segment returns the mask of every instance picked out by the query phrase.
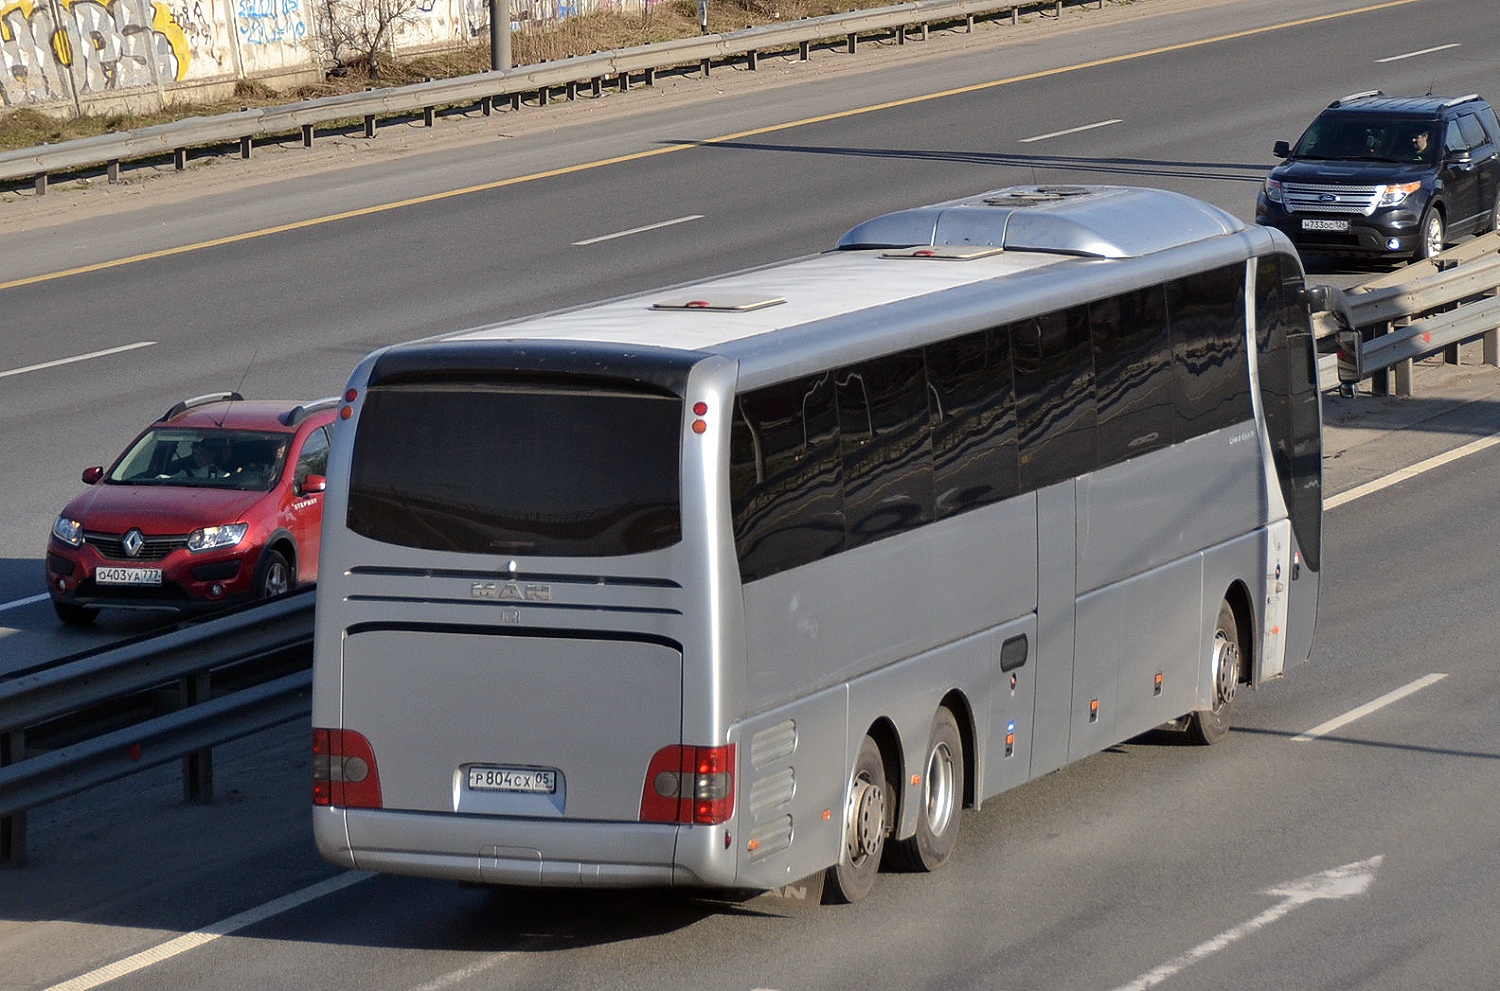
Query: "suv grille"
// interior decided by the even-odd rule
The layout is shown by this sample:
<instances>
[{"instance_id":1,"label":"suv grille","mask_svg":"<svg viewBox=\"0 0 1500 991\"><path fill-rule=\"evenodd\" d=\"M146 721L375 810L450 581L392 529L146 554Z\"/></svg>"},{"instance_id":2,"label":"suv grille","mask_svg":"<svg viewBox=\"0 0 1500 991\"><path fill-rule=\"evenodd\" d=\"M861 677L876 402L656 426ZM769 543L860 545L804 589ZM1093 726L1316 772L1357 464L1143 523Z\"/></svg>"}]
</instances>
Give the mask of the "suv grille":
<instances>
[{"instance_id":1,"label":"suv grille","mask_svg":"<svg viewBox=\"0 0 1500 991\"><path fill-rule=\"evenodd\" d=\"M95 547L103 557L111 560L152 561L160 561L178 548L186 545L187 535L145 536L141 551L133 558L126 554L121 544L122 534L114 534L85 531L84 536L85 543Z\"/></svg>"},{"instance_id":2,"label":"suv grille","mask_svg":"<svg viewBox=\"0 0 1500 991\"><path fill-rule=\"evenodd\" d=\"M1385 186L1359 186L1332 184L1315 184L1284 182L1282 186L1283 202L1288 212L1312 212L1371 216Z\"/></svg>"}]
</instances>

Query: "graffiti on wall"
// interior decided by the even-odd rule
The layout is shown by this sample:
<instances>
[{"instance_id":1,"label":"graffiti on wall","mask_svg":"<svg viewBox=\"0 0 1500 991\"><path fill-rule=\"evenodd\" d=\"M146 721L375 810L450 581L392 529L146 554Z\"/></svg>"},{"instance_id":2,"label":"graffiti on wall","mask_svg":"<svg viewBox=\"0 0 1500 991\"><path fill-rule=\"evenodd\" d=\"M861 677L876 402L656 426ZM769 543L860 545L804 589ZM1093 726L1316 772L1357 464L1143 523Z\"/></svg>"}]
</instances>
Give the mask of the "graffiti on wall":
<instances>
[{"instance_id":1,"label":"graffiti on wall","mask_svg":"<svg viewBox=\"0 0 1500 991\"><path fill-rule=\"evenodd\" d=\"M241 39L252 45L266 45L280 43L295 43L307 35L307 26L301 10L299 0L238 0L236 11Z\"/></svg>"},{"instance_id":2,"label":"graffiti on wall","mask_svg":"<svg viewBox=\"0 0 1500 991\"><path fill-rule=\"evenodd\" d=\"M0 105L70 100L77 96L127 88L170 84L184 79L191 57L187 38L168 6L149 0L20 0L8 3L0 0Z\"/></svg>"}]
</instances>

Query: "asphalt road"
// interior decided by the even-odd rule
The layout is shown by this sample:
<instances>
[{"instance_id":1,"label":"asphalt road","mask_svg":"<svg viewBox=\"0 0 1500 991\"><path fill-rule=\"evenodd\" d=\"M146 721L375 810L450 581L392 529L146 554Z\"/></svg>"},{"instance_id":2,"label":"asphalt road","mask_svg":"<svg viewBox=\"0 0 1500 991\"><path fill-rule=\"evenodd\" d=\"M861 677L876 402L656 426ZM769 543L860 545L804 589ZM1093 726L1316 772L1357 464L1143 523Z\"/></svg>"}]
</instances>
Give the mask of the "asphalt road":
<instances>
[{"instance_id":1,"label":"asphalt road","mask_svg":"<svg viewBox=\"0 0 1500 991\"><path fill-rule=\"evenodd\" d=\"M294 727L223 748L215 806L186 807L171 773L153 772L33 814L30 866L0 873L0 990L74 988L501 988L821 989L1492 988L1497 984L1496 698L1493 498L1500 448L1486 448L1328 510L1324 598L1313 661L1249 698L1227 743L1203 750L1147 739L1112 749L966 813L958 855L939 875L886 875L868 901L809 913L633 894L488 893L420 880L339 874L316 859L307 830L305 732ZM332 394L357 358L380 344L815 250L872 213L1020 181L1113 181L1158 184L1200 196L1248 219L1273 140L1291 137L1330 98L1354 90L1485 92L1500 54L1488 0L1417 0L1393 4L1238 0L1140 18L1128 7L1050 39L893 63L663 105L344 168L93 211L87 193L54 224L0 220L0 506L0 667L31 662L139 630L139 621L108 620L89 633L61 632L37 595L43 537L83 467L110 458L138 427L179 397L237 385L254 396ZM1497 431L1500 380L1429 369L1420 400L1330 404L1328 489L1340 493ZM1296 738L1400 691L1379 709L1302 741ZM591 244L574 243L692 215L702 218ZM107 263L217 239L225 243L115 265ZM59 365L49 363L149 341L151 345Z\"/></svg>"}]
</instances>

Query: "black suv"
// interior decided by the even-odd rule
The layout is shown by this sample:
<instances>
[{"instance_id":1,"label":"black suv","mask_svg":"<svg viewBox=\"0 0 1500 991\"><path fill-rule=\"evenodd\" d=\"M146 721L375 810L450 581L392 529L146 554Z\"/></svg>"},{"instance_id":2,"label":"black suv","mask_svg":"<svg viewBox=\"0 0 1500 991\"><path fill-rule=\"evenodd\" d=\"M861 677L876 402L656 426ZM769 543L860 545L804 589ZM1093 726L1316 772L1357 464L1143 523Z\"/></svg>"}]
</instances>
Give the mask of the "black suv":
<instances>
[{"instance_id":1,"label":"black suv","mask_svg":"<svg viewBox=\"0 0 1500 991\"><path fill-rule=\"evenodd\" d=\"M1458 236L1495 230L1500 216L1500 121L1488 103L1476 95L1452 98L1433 96L1393 97L1377 91L1342 97L1323 110L1293 146L1277 141L1272 153L1285 161L1271 171L1257 200L1256 221L1283 230L1300 248L1308 251L1404 258L1429 258Z\"/></svg>"}]
</instances>

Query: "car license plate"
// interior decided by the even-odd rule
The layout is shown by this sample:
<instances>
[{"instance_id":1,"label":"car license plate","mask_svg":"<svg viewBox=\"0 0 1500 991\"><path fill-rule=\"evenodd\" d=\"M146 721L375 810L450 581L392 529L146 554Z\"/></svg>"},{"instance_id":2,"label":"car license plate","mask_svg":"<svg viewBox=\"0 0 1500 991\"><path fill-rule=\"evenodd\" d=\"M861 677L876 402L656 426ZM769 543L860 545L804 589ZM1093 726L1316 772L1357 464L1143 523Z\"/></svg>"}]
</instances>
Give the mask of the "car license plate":
<instances>
[{"instance_id":1,"label":"car license plate","mask_svg":"<svg viewBox=\"0 0 1500 991\"><path fill-rule=\"evenodd\" d=\"M482 790L542 794L555 794L557 771L548 769L490 766L471 766L468 771L468 785L471 790Z\"/></svg>"},{"instance_id":2,"label":"car license plate","mask_svg":"<svg viewBox=\"0 0 1500 991\"><path fill-rule=\"evenodd\" d=\"M95 570L95 583L107 585L161 585L163 581L162 568L101 567Z\"/></svg>"},{"instance_id":3,"label":"car license plate","mask_svg":"<svg viewBox=\"0 0 1500 991\"><path fill-rule=\"evenodd\" d=\"M1350 222L1346 219L1302 219L1300 228L1305 231L1316 231L1347 232L1350 228Z\"/></svg>"}]
</instances>

